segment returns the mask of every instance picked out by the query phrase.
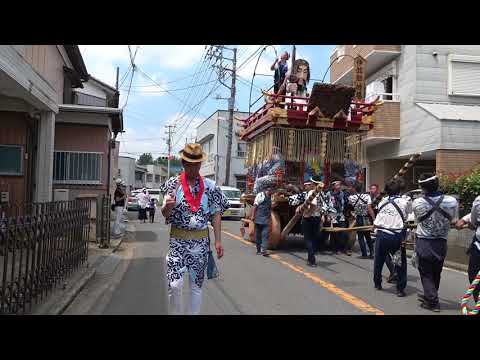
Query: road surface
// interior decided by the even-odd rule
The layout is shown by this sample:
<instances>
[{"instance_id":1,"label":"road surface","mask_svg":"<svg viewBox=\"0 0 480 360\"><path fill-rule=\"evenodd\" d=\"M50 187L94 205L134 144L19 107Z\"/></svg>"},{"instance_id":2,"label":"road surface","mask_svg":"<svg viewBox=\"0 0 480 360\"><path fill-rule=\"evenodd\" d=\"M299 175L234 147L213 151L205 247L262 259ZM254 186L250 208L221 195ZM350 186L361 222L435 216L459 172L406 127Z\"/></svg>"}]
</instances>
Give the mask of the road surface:
<instances>
[{"instance_id":1,"label":"road surface","mask_svg":"<svg viewBox=\"0 0 480 360\"><path fill-rule=\"evenodd\" d=\"M225 257L217 262L220 272L220 279L205 280L202 314L209 315L276 315L369 315L418 315L423 314L432 315L459 314L459 301L467 286L467 277L465 273L454 270L444 269L440 289L440 304L442 311L436 314L420 308L416 294L421 287L418 271L409 264L406 297L398 298L395 294L395 285L384 282L382 292L373 288L373 259L361 259L358 250L351 257L344 255L317 255L318 268L313 268L306 266L306 256L301 239L291 239L284 249L272 252L272 257L257 256L255 246L239 237L239 221L225 220L222 224ZM118 264L102 272L93 283L89 284L68 310L66 314L168 314L165 274L165 255L168 249L168 229L161 215L157 214L156 224L145 224L132 220L136 227L135 240L124 244L124 250L118 256ZM389 271L384 266L384 281ZM130 218L135 219L135 213L129 213Z\"/></svg>"}]
</instances>

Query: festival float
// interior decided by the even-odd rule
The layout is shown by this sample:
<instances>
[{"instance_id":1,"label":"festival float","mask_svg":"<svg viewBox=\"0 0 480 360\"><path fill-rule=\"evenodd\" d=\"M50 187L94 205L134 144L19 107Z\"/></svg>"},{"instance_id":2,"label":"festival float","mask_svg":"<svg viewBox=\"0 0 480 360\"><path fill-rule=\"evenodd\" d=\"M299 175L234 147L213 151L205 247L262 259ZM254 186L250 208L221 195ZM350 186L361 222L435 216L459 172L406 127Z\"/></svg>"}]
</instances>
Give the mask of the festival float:
<instances>
[{"instance_id":1,"label":"festival float","mask_svg":"<svg viewBox=\"0 0 480 360\"><path fill-rule=\"evenodd\" d=\"M359 56L354 61L354 87L317 82L313 84L311 94L307 94L307 85L310 79L310 65L305 59L295 59L293 52L291 73L287 76L277 94L270 92L263 92L265 104L243 121L240 138L247 143L247 190L241 199L247 209L247 216L242 220L241 231L251 242L255 242L254 223L248 217L256 195L269 187L273 189L271 223L269 242L269 249L274 249L287 239L289 234L302 234L300 223L295 215L296 207L288 205L288 196L299 192L305 180L309 180L314 175L320 176L325 187L335 180L341 180L347 183L362 180L363 175L362 170L366 163L366 149L363 140L367 132L373 128L375 121L374 113L382 103L378 98L368 102L364 100L364 71L366 60ZM316 191L322 190L318 186Z\"/></svg>"}]
</instances>

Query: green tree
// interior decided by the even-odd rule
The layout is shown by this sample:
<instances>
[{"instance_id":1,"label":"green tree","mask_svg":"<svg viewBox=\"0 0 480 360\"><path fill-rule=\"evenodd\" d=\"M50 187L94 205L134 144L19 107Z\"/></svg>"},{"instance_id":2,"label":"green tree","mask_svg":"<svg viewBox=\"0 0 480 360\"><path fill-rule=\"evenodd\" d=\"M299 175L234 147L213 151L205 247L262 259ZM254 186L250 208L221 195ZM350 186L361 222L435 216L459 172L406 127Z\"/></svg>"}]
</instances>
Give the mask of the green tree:
<instances>
[{"instance_id":1,"label":"green tree","mask_svg":"<svg viewBox=\"0 0 480 360\"><path fill-rule=\"evenodd\" d=\"M137 161L137 164L140 165L149 165L154 164L154 161L151 153L143 153L139 158Z\"/></svg>"},{"instance_id":2,"label":"green tree","mask_svg":"<svg viewBox=\"0 0 480 360\"><path fill-rule=\"evenodd\" d=\"M170 165L173 167L178 167L182 165L181 159L175 158L170 161ZM161 157L158 157L156 160L156 164L161 165L167 166L168 162L168 160Z\"/></svg>"}]
</instances>

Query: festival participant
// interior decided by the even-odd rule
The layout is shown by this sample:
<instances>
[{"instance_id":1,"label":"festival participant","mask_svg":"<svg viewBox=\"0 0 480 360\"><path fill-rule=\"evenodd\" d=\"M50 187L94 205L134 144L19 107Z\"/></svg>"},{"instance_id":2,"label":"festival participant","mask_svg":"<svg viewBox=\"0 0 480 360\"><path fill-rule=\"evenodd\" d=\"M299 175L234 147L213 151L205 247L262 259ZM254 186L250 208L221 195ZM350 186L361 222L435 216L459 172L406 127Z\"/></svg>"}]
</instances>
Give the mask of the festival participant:
<instances>
[{"instance_id":1,"label":"festival participant","mask_svg":"<svg viewBox=\"0 0 480 360\"><path fill-rule=\"evenodd\" d=\"M267 250L271 218L272 198L271 200L272 190L269 186L263 191L258 193L255 198L251 216L251 220L255 222L255 233L256 241L257 255L262 255L268 258L269 254Z\"/></svg>"},{"instance_id":2,"label":"festival participant","mask_svg":"<svg viewBox=\"0 0 480 360\"><path fill-rule=\"evenodd\" d=\"M370 198L371 196L372 207L375 217L371 218L372 224L375 219L378 213L378 205L376 200L380 195L379 186L376 184L371 184L369 190ZM397 281L397 277L395 273L395 268L393 264L391 254L387 253L385 260L385 263L388 269L390 274L387 283L394 283ZM375 243L376 239L375 231L371 233L372 242Z\"/></svg>"},{"instance_id":3,"label":"festival participant","mask_svg":"<svg viewBox=\"0 0 480 360\"><path fill-rule=\"evenodd\" d=\"M347 194L342 189L342 181L334 181L332 184L332 190L330 194L330 198L332 203L335 210L335 214L332 218L333 227L348 228L344 212L346 205L348 202ZM351 256L351 252L347 248L347 234L342 231L340 232L332 233L330 236L330 240L332 244L332 250L336 255L340 251L346 255Z\"/></svg>"},{"instance_id":4,"label":"festival participant","mask_svg":"<svg viewBox=\"0 0 480 360\"><path fill-rule=\"evenodd\" d=\"M271 70L274 71L274 90L275 94L280 95L285 95L285 86L280 94L279 92L280 86L284 83L286 75L288 71L288 64L287 62L289 58L289 54L286 50L281 56L280 59L277 58L271 67Z\"/></svg>"},{"instance_id":5,"label":"festival participant","mask_svg":"<svg viewBox=\"0 0 480 360\"><path fill-rule=\"evenodd\" d=\"M469 256L468 275L469 280L470 284L473 282L477 275L480 270L480 196L477 196L472 205L471 212L465 216L461 219L457 221L456 226L457 229L460 230L467 224L473 225L476 229L472 242L467 252ZM475 302L477 302L480 288L478 287L473 291L473 295Z\"/></svg>"},{"instance_id":6,"label":"festival participant","mask_svg":"<svg viewBox=\"0 0 480 360\"><path fill-rule=\"evenodd\" d=\"M374 263L374 285L377 290L382 290L382 270L387 254L392 255L398 251L402 245L405 235L405 221L411 211L411 203L404 199L400 196L401 180L391 180L386 184L385 189L387 196L383 198L379 204L378 213L375 219L374 224L376 235ZM399 264L394 264L398 278L397 285L397 296L402 297L406 296L404 291L407 281L407 266L406 261Z\"/></svg>"},{"instance_id":7,"label":"festival participant","mask_svg":"<svg viewBox=\"0 0 480 360\"><path fill-rule=\"evenodd\" d=\"M458 218L458 202L453 196L445 195L438 191L439 185L438 177L432 174L422 174L418 182L425 195L413 201L413 210L417 224L416 235L416 251L418 258L418 268L420 275L424 293L418 295L422 307L430 311L439 312L440 308L438 294L442 269L447 252L447 239L451 222Z\"/></svg>"},{"instance_id":8,"label":"festival participant","mask_svg":"<svg viewBox=\"0 0 480 360\"><path fill-rule=\"evenodd\" d=\"M202 286L208 258L209 240L208 222L210 221L213 227L215 239L215 249L219 259L223 256L224 252L221 240L221 216L229 206L227 199L221 190L212 180L202 177L199 173L202 162L206 160L207 156L203 151L201 144L186 144L180 155L184 170L180 175L172 177L161 187L161 192L165 195L161 211L167 223L171 224L169 248L166 258L169 300L175 314L182 314L182 300L183 278L184 273L188 272L190 279L189 283L190 295L189 314L200 314L202 295Z\"/></svg>"},{"instance_id":9,"label":"festival participant","mask_svg":"<svg viewBox=\"0 0 480 360\"><path fill-rule=\"evenodd\" d=\"M356 226L365 226L373 224L370 219L376 217L371 206L371 199L368 193L362 193L362 185L357 182L350 189L351 194L348 198L350 205L352 206L355 217L355 222ZM373 258L374 253L372 240L370 236L370 230L365 231L357 231L358 239L362 255L362 258ZM367 255L365 240L366 239L370 254Z\"/></svg>"},{"instance_id":10,"label":"festival participant","mask_svg":"<svg viewBox=\"0 0 480 360\"><path fill-rule=\"evenodd\" d=\"M320 225L320 219L322 215L322 209L320 200L318 194L306 208L303 208L303 204L308 197L313 194L316 186L322 183L319 176L315 175L308 181L304 183L305 191L301 196L291 196L288 203L293 206L299 205L296 210L297 214L303 210L302 219L302 228L305 242L307 249L307 265L313 267L317 267L315 253L318 249L318 245Z\"/></svg>"}]
</instances>

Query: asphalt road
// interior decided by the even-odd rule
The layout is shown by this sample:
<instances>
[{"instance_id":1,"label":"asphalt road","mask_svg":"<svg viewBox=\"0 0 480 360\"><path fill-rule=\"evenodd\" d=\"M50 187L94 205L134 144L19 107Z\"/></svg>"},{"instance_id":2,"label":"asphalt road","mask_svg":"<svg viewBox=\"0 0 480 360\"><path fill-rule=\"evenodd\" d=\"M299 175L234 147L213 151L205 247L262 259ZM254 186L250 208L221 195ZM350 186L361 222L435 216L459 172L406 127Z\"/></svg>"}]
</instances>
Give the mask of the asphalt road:
<instances>
[{"instance_id":1,"label":"asphalt road","mask_svg":"<svg viewBox=\"0 0 480 360\"><path fill-rule=\"evenodd\" d=\"M408 281L405 298L398 298L395 294L395 285L383 282L384 291L376 291L373 286L373 259L360 259L358 251L350 257L345 255L317 255L318 268L306 267L306 256L301 239L289 239L288 244L268 258L255 255L255 246L239 237L239 221L222 221L225 257L217 262L220 272L220 278L213 280L205 280L202 314L209 315L279 314L290 315L310 314L321 315L366 315L370 314L401 315L424 315L459 314L459 302L467 286L467 274L454 270L444 269L440 289L440 304L442 311L438 314L432 313L419 307L416 294L421 287L418 271L409 264L408 269ZM168 249L168 228L159 214L155 224L144 224L134 220L136 228L136 240L125 245L130 255L121 255L120 265L106 282L114 283L107 296L102 297L88 313L95 314L168 314L168 305L165 278L165 255ZM83 298L94 298L94 290L88 295ZM388 272L385 266L384 273L385 280ZM133 219L135 213L129 213ZM76 313L74 309L68 313Z\"/></svg>"}]
</instances>

